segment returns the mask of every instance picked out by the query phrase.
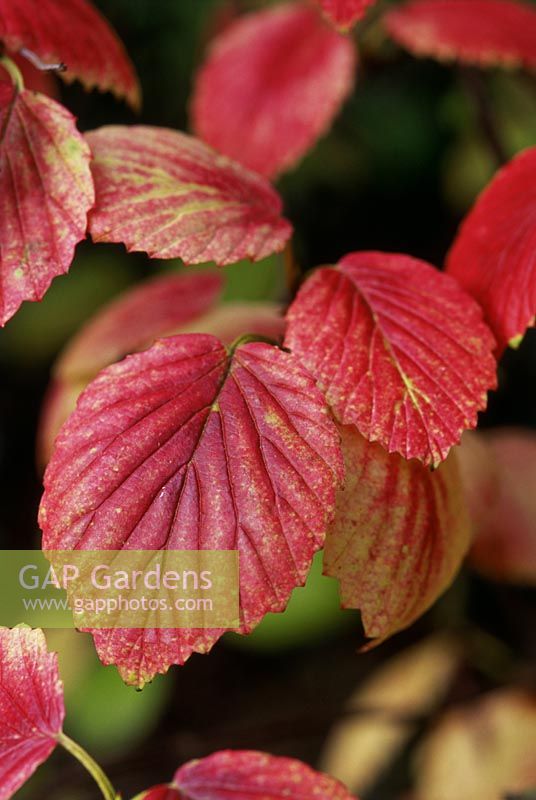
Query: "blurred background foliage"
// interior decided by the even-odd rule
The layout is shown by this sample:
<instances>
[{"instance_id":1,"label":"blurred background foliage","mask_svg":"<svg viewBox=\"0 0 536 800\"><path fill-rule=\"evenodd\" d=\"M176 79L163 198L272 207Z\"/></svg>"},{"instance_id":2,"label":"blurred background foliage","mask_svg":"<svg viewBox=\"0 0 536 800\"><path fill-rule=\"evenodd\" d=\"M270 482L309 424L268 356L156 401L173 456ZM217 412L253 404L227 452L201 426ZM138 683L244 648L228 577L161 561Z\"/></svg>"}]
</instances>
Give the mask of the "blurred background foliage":
<instances>
[{"instance_id":1,"label":"blurred background foliage","mask_svg":"<svg viewBox=\"0 0 536 800\"><path fill-rule=\"evenodd\" d=\"M445 597L415 627L370 654L355 656L360 639L359 615L338 610L336 585L322 575L318 558L306 588L297 590L286 614L269 616L249 641L229 636L207 657L195 657L139 694L123 686L114 669L99 667L90 638L70 631L50 632L49 643L59 650L67 692L67 731L100 758L125 796L168 778L181 761L224 747L258 748L296 756L316 764L328 730L359 682L406 645L442 625L481 630L453 694L460 700L511 678L536 662L535 592L492 584L465 572ZM407 252L440 266L462 216L503 159L536 142L536 79L526 74L491 70L484 73L411 58L385 39L375 11L357 31L362 48L356 89L330 132L296 169L279 181L286 213L296 227L295 250L303 270L335 260L351 250L374 249ZM39 547L36 511L40 495L40 477L33 467L36 424L51 365L65 342L104 302L157 270L182 268L180 264L150 262L142 255L127 255L122 247L82 244L69 275L57 279L41 304L26 304L0 334L0 463L2 494L0 525L3 547ZM235 13L266 4L252 0L98 0L97 4L118 30L141 77L144 95L142 122L187 130L192 77L209 40ZM531 330L518 350L508 352L501 363L499 387L481 424L536 426L536 335ZM242 263L227 270L226 300L285 299L283 258L277 256L257 265ZM91 784L63 754L57 754L19 795L29 799L53 795L58 800L83 800L96 796ZM109 95L85 94L79 86L61 87L61 99L76 115L83 131L107 123L133 123L139 119ZM408 784L409 762L403 756L366 799L383 800L400 796Z\"/></svg>"}]
</instances>

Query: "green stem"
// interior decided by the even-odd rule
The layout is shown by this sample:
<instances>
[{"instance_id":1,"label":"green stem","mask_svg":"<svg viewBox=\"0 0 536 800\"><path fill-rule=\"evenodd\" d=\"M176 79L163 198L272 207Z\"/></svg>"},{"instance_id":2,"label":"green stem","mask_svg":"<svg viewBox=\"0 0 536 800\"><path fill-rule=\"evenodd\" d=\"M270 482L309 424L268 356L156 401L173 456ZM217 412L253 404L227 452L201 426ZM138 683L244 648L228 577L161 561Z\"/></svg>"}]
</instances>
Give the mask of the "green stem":
<instances>
[{"instance_id":1,"label":"green stem","mask_svg":"<svg viewBox=\"0 0 536 800\"><path fill-rule=\"evenodd\" d=\"M24 88L24 82L22 74L18 67L8 56L2 55L0 58L0 64L8 73L18 92L22 91Z\"/></svg>"},{"instance_id":2,"label":"green stem","mask_svg":"<svg viewBox=\"0 0 536 800\"><path fill-rule=\"evenodd\" d=\"M102 793L105 800L117 800L118 796L108 778L101 768L81 746L67 736L63 732L58 735L58 743L64 747L68 752L76 758L93 778Z\"/></svg>"}]
</instances>

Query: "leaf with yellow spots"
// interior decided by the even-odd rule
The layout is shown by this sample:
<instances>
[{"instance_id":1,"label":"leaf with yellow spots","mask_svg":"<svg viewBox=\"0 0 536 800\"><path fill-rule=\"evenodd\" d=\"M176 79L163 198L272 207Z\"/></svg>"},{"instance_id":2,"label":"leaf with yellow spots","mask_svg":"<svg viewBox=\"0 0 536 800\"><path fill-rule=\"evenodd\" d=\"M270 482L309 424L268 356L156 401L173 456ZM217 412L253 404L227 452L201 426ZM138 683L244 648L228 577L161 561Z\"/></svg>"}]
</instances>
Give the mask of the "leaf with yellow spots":
<instances>
[{"instance_id":1,"label":"leaf with yellow spots","mask_svg":"<svg viewBox=\"0 0 536 800\"><path fill-rule=\"evenodd\" d=\"M377 441L390 452L398 452L407 459L417 458L426 464L436 465L447 457L450 447L459 442L463 430L475 427L478 411L486 406L488 390L496 386L496 364L492 353L494 342L492 334L483 321L481 308L452 278L439 272L426 262L403 255L374 252L359 252L345 256L337 266L318 269L305 283L288 311L285 343L315 376L340 423L354 425L370 441Z\"/></svg>"},{"instance_id":2,"label":"leaf with yellow spots","mask_svg":"<svg viewBox=\"0 0 536 800\"><path fill-rule=\"evenodd\" d=\"M281 217L282 205L280 197L266 180L216 152L195 138L173 130L141 126L107 126L86 135L94 156L92 167L97 193L96 205L90 216L89 229L95 242L123 242L130 251L144 251L154 258L181 258L187 265L213 261L220 266L246 259L259 260L283 249L291 234L291 225Z\"/></svg>"},{"instance_id":3,"label":"leaf with yellow spots","mask_svg":"<svg viewBox=\"0 0 536 800\"><path fill-rule=\"evenodd\" d=\"M225 750L217 752L203 759L192 761L182 766L176 773L172 784L153 788L142 794L134 800L279 800L286 798L297 800L355 800L342 783L327 775L317 771L300 761L291 758L276 756L256 751Z\"/></svg>"},{"instance_id":4,"label":"leaf with yellow spots","mask_svg":"<svg viewBox=\"0 0 536 800\"><path fill-rule=\"evenodd\" d=\"M454 452L437 470L432 472L417 461L406 461L397 454L389 454L377 444L368 442L349 426L341 428L347 480L338 497L336 516L328 532L324 554L325 574L340 579L342 607L360 609L365 634L374 640L369 646L378 644L394 633L407 627L429 608L455 577L470 544L470 526Z\"/></svg>"},{"instance_id":5,"label":"leaf with yellow spots","mask_svg":"<svg viewBox=\"0 0 536 800\"><path fill-rule=\"evenodd\" d=\"M45 477L45 490L40 511L44 549L102 549L239 550L240 559L240 631L247 634L269 611L283 611L294 588L305 581L314 554L323 544L325 531L334 514L336 489L342 478L343 466L338 432L314 380L293 356L274 346L259 342L239 343L229 351L213 335L183 334L158 341L154 346L104 370L82 393L75 411L60 431ZM139 686L172 664L184 662L192 652L207 652L223 633L222 629L153 630L120 629L92 631L103 663L115 663L126 681Z\"/></svg>"},{"instance_id":6,"label":"leaf with yellow spots","mask_svg":"<svg viewBox=\"0 0 536 800\"><path fill-rule=\"evenodd\" d=\"M48 652L45 638L42 631L21 626L13 629L0 628L0 800L8 800L50 755L54 749L62 729L64 714L63 687L58 675L57 656Z\"/></svg>"},{"instance_id":7,"label":"leaf with yellow spots","mask_svg":"<svg viewBox=\"0 0 536 800\"><path fill-rule=\"evenodd\" d=\"M9 83L0 83L0 324L5 324L15 313L24 300L41 300L53 278L68 271L72 261L76 244L86 236L88 212L94 201L94 190L89 164L90 155L89 148L76 128L74 118L65 108L48 97L26 90L19 91Z\"/></svg>"}]
</instances>

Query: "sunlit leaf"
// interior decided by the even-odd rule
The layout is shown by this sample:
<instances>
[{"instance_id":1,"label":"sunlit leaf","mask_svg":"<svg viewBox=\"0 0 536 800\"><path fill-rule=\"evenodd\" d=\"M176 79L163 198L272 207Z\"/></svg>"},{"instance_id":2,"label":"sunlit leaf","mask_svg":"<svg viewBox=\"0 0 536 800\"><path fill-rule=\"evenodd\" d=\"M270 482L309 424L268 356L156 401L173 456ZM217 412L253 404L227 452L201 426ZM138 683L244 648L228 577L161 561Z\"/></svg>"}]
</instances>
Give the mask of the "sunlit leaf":
<instances>
[{"instance_id":1,"label":"sunlit leaf","mask_svg":"<svg viewBox=\"0 0 536 800\"><path fill-rule=\"evenodd\" d=\"M432 57L443 60L455 60L481 66L525 66L533 69L536 65L536 11L531 3L512 0L411 0L406 4L394 6L385 16L385 23L390 34L396 41L416 55Z\"/></svg>"},{"instance_id":2,"label":"sunlit leaf","mask_svg":"<svg viewBox=\"0 0 536 800\"><path fill-rule=\"evenodd\" d=\"M25 90L17 93L11 84L0 82L0 273L1 277L0 300L0 324L5 324L25 300L41 300L54 277L67 272L72 262L75 246L86 234L88 212L94 201L94 190L89 165L89 149L76 129L74 119L64 107L45 96Z\"/></svg>"},{"instance_id":3,"label":"sunlit leaf","mask_svg":"<svg viewBox=\"0 0 536 800\"><path fill-rule=\"evenodd\" d=\"M206 62L197 76L192 106L193 126L198 135L219 151L234 158L259 173L271 177L296 163L328 128L352 87L356 56L352 42L331 29L314 9L300 3L284 4L245 16L229 26L213 43Z\"/></svg>"},{"instance_id":4,"label":"sunlit leaf","mask_svg":"<svg viewBox=\"0 0 536 800\"><path fill-rule=\"evenodd\" d=\"M506 689L488 694L469 704L446 713L424 742L417 763L417 800L503 800L527 789L533 788L536 782L536 764L534 745L536 738L536 696L513 689Z\"/></svg>"},{"instance_id":5,"label":"sunlit leaf","mask_svg":"<svg viewBox=\"0 0 536 800\"><path fill-rule=\"evenodd\" d=\"M364 16L369 6L373 4L376 0L316 0L326 16L336 27L342 30L347 30L351 27Z\"/></svg>"},{"instance_id":6,"label":"sunlit leaf","mask_svg":"<svg viewBox=\"0 0 536 800\"><path fill-rule=\"evenodd\" d=\"M405 256L373 252L348 254L336 267L320 268L305 282L288 312L285 343L315 376L339 422L355 425L368 440L378 442L390 452L398 452L406 458L418 458L426 464L436 464L445 459L451 446L459 441L462 431L476 425L478 411L485 407L487 390L496 386L495 361L492 355L493 337L483 321L480 308L453 280L422 261Z\"/></svg>"},{"instance_id":7,"label":"sunlit leaf","mask_svg":"<svg viewBox=\"0 0 536 800\"><path fill-rule=\"evenodd\" d=\"M76 410L61 430L45 476L45 490L40 513L44 549L237 549L240 554L240 632L249 632L267 612L284 610L293 588L304 583L315 551L322 546L326 528L334 513L335 491L343 473L338 433L313 379L290 354L262 342L243 344L230 353L212 335L186 334L158 341L152 348L105 369L80 397ZM192 652L207 652L222 634L222 629L184 630L101 630L93 632L100 657L106 663L116 663L126 681L140 685L172 664L184 662Z\"/></svg>"},{"instance_id":8,"label":"sunlit leaf","mask_svg":"<svg viewBox=\"0 0 536 800\"><path fill-rule=\"evenodd\" d=\"M469 504L474 532L474 540L470 553L470 562L475 569L492 579L526 585L536 585L536 436L532 430L498 429L480 434L472 434L470 438L464 437L459 453L463 482Z\"/></svg>"},{"instance_id":9,"label":"sunlit leaf","mask_svg":"<svg viewBox=\"0 0 536 800\"><path fill-rule=\"evenodd\" d=\"M103 91L110 90L119 97L124 97L136 109L140 103L140 90L134 70L121 42L105 18L86 0L15 0L0 0L0 39L9 51L18 52L25 47L47 64L64 63L68 68L59 75L68 82L78 79L89 89L95 87Z\"/></svg>"},{"instance_id":10,"label":"sunlit leaf","mask_svg":"<svg viewBox=\"0 0 536 800\"><path fill-rule=\"evenodd\" d=\"M56 654L48 653L45 638L42 631L23 627L12 629L0 628L0 800L8 800L50 755L56 746L56 738L61 731L64 717L63 688L58 675Z\"/></svg>"},{"instance_id":11,"label":"sunlit leaf","mask_svg":"<svg viewBox=\"0 0 536 800\"><path fill-rule=\"evenodd\" d=\"M324 555L324 572L340 580L342 606L360 609L365 634L377 644L396 632L408 626L428 609L453 580L470 545L470 527L454 453L433 473L417 461L406 461L397 454L389 454L377 444L368 442L350 426L342 429L346 474L345 487L338 494L336 516L327 534Z\"/></svg>"},{"instance_id":12,"label":"sunlit leaf","mask_svg":"<svg viewBox=\"0 0 536 800\"><path fill-rule=\"evenodd\" d=\"M282 205L279 195L264 179L216 153L203 143L183 133L162 128L109 126L86 134L94 156L92 166L97 195L96 206L90 216L90 233L96 242L123 242L129 250L146 251L151 257L166 258L178 257L191 264L213 261L220 265L230 264L244 258L258 260L283 249L291 233L291 227L281 216Z\"/></svg>"},{"instance_id":13,"label":"sunlit leaf","mask_svg":"<svg viewBox=\"0 0 536 800\"><path fill-rule=\"evenodd\" d=\"M447 260L447 269L482 306L487 320L497 340L499 353L509 344L517 345L528 327L534 324L536 306L536 146L523 152L499 172L481 195L462 225Z\"/></svg>"}]
</instances>

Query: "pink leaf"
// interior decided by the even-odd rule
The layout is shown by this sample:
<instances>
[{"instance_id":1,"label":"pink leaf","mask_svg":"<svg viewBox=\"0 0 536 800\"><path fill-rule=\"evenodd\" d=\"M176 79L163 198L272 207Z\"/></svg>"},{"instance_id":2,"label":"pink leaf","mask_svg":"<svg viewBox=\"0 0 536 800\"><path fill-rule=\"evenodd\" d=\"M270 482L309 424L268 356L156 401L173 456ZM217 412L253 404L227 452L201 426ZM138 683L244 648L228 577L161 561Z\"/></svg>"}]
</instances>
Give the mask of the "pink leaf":
<instances>
[{"instance_id":1,"label":"pink leaf","mask_svg":"<svg viewBox=\"0 0 536 800\"><path fill-rule=\"evenodd\" d=\"M326 16L336 27L344 31L349 29L364 16L369 6L373 4L376 0L316 0Z\"/></svg>"},{"instance_id":2,"label":"pink leaf","mask_svg":"<svg viewBox=\"0 0 536 800\"><path fill-rule=\"evenodd\" d=\"M153 258L181 258L189 265L213 260L220 266L247 258L258 260L283 249L291 234L291 227L281 216L282 205L279 195L265 180L226 158L220 156L195 138L171 130L139 126L130 127L108 126L86 135L94 156L92 167L97 193L96 207L90 216L90 233L95 241L123 242L129 250L145 251Z\"/></svg>"},{"instance_id":3,"label":"pink leaf","mask_svg":"<svg viewBox=\"0 0 536 800\"><path fill-rule=\"evenodd\" d=\"M67 272L72 261L76 244L86 236L87 214L94 201L94 190L89 165L89 149L76 129L74 119L63 106L44 96L25 90L17 94L9 83L0 83L0 226L0 273L1 277L0 302L0 325L10 319L24 300L41 300L54 277Z\"/></svg>"},{"instance_id":4,"label":"pink leaf","mask_svg":"<svg viewBox=\"0 0 536 800\"><path fill-rule=\"evenodd\" d=\"M324 569L326 574L339 580L342 607L360 609L365 634L374 640L369 646L377 645L396 632L409 626L430 607L452 582L460 567L470 544L470 526L454 452L433 472L416 461L407 462L397 454L389 454L377 444L368 442L350 426L341 429L347 479L343 490L339 491L336 516L328 532L324 553Z\"/></svg>"},{"instance_id":5,"label":"pink leaf","mask_svg":"<svg viewBox=\"0 0 536 800\"><path fill-rule=\"evenodd\" d=\"M206 758L187 763L176 772L173 785L179 789L180 795L184 800L279 800L286 797L293 800L354 800L346 788L335 779L314 770L307 765L295 759L274 756L254 751L227 751L217 752Z\"/></svg>"},{"instance_id":6,"label":"pink leaf","mask_svg":"<svg viewBox=\"0 0 536 800\"><path fill-rule=\"evenodd\" d=\"M336 267L318 269L305 283L288 311L285 343L314 375L339 421L354 425L369 441L377 441L390 452L398 452L407 459L418 458L426 464L436 464L445 459L451 447L459 441L462 431L476 425L478 411L486 406L486 391L496 385L495 361L492 355L493 337L483 322L480 308L453 280L424 262L407 256L372 252L348 254Z\"/></svg>"},{"instance_id":7,"label":"pink leaf","mask_svg":"<svg viewBox=\"0 0 536 800\"><path fill-rule=\"evenodd\" d=\"M412 0L407 4L395 7L386 14L385 22L390 35L400 44L416 55L448 60L456 60L485 67L494 65L536 67L536 11L530 3L515 2L515 0Z\"/></svg>"},{"instance_id":8,"label":"pink leaf","mask_svg":"<svg viewBox=\"0 0 536 800\"><path fill-rule=\"evenodd\" d=\"M352 88L356 57L352 42L330 29L313 9L299 3L281 5L248 15L229 26L213 43L206 61L197 77L192 106L193 126L198 135L216 149L232 157L259 173L271 178L296 163L328 128Z\"/></svg>"},{"instance_id":9,"label":"pink leaf","mask_svg":"<svg viewBox=\"0 0 536 800\"><path fill-rule=\"evenodd\" d=\"M0 800L8 800L50 755L56 746L57 737L61 732L64 716L63 687L58 675L57 656L47 652L46 642L42 631L23 627L12 629L0 628Z\"/></svg>"},{"instance_id":10,"label":"pink leaf","mask_svg":"<svg viewBox=\"0 0 536 800\"><path fill-rule=\"evenodd\" d=\"M44 549L239 549L240 556L241 632L249 632L268 611L283 611L294 587L304 582L314 554L322 545L326 527L334 512L335 492L343 472L338 432L312 379L291 355L267 344L253 343L240 345L230 354L212 335L190 334L160 340L152 348L107 368L81 395L77 408L62 429L45 475L45 490L40 513ZM184 662L192 652L207 652L224 630L95 630L94 637L102 661L117 664L126 681L141 685L171 664Z\"/></svg>"},{"instance_id":11,"label":"pink leaf","mask_svg":"<svg viewBox=\"0 0 536 800\"><path fill-rule=\"evenodd\" d=\"M24 48L31 51L47 64L66 63L67 70L59 74L67 83L79 78L87 89L96 87L103 91L110 90L119 97L125 97L135 109L140 106L140 90L134 70L121 42L105 18L87 0L15 0L0 0L0 39L9 51L17 52Z\"/></svg>"},{"instance_id":12,"label":"pink leaf","mask_svg":"<svg viewBox=\"0 0 536 800\"><path fill-rule=\"evenodd\" d=\"M533 325L536 312L536 260L534 256L536 248L536 146L523 152L499 172L481 195L462 225L448 257L447 270L483 307L487 321L496 337L499 355L508 344L517 345L528 327Z\"/></svg>"}]
</instances>

